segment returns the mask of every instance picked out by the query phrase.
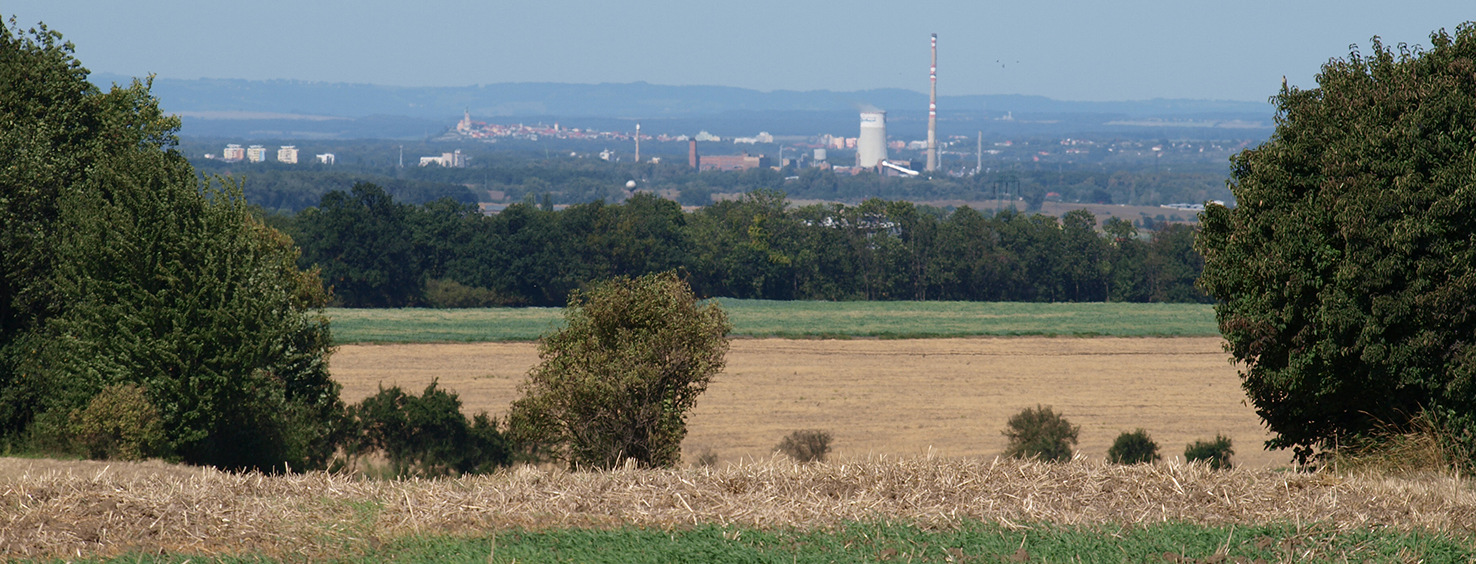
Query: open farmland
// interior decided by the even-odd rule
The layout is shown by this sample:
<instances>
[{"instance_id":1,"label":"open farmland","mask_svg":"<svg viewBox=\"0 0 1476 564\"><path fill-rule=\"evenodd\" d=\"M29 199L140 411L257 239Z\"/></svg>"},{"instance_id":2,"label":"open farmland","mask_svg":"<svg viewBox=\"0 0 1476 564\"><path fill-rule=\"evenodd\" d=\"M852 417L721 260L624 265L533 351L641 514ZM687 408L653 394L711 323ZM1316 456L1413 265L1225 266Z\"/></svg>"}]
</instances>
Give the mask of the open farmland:
<instances>
[{"instance_id":1,"label":"open farmland","mask_svg":"<svg viewBox=\"0 0 1476 564\"><path fill-rule=\"evenodd\" d=\"M715 378L691 415L684 447L689 460L708 447L725 460L768 457L783 435L800 428L832 431L840 455L890 454L993 457L1006 446L1000 431L1011 414L1037 404L1052 405L1081 428L1079 452L1100 459L1118 433L1143 427L1159 442L1166 457L1181 456L1186 443L1223 433L1235 440L1237 463L1256 467L1285 464L1287 452L1266 453L1260 445L1268 436L1251 408L1244 405L1237 374L1217 338L1007 338L809 340L734 339L725 372ZM434 379L460 394L467 410L502 415L518 395L516 386L538 359L535 343L343 345L331 361L332 376L344 385L344 401L355 402L374 393L378 385L398 385L416 393Z\"/></svg>"},{"instance_id":2,"label":"open farmland","mask_svg":"<svg viewBox=\"0 0 1476 564\"><path fill-rule=\"evenodd\" d=\"M1201 304L933 302L840 302L739 300L723 298L718 301L728 313L736 336L761 337L872 337L895 338L1042 335L1107 336L1218 336L1212 306ZM562 326L561 308L411 309L337 309L328 310L337 343L470 342L533 340Z\"/></svg>"}]
</instances>

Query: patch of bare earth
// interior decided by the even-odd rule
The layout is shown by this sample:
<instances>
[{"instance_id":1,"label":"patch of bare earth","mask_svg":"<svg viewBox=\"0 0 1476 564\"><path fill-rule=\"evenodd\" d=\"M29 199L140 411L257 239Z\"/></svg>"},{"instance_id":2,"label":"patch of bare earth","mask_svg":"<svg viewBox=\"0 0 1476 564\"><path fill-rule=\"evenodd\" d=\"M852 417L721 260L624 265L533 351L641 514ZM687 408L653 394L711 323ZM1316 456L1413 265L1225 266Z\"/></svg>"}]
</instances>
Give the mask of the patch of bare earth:
<instances>
[{"instance_id":1,"label":"patch of bare earth","mask_svg":"<svg viewBox=\"0 0 1476 564\"><path fill-rule=\"evenodd\" d=\"M1434 529L1468 535L1476 531L1476 492L1468 480L1438 476L1399 478L1291 473L1260 468L1219 471L1175 462L1133 466L1114 466L1092 461L1051 464L996 459L880 456L801 465L777 458L700 468L575 473L525 467L485 476L438 480L383 481L320 473L276 477L122 464L68 463L46 466L6 461L0 465L0 557L106 556L131 551L211 555L256 553L291 559L350 557L386 540L413 534L490 534L509 527L632 526L675 527L707 523L770 527L824 527L854 520L903 520L930 527L948 527L970 519L1022 528L1041 524L1144 524L1167 521L1213 524L1311 523L1337 529L1381 527Z\"/></svg>"},{"instance_id":2,"label":"patch of bare earth","mask_svg":"<svg viewBox=\"0 0 1476 564\"><path fill-rule=\"evenodd\" d=\"M1078 453L1100 460L1119 433L1144 428L1160 444L1164 457L1181 456L1187 443L1224 434L1234 440L1236 464L1254 466L1286 465L1290 455L1261 449L1269 435L1245 400L1235 366L1231 365L1219 338L1069 338L1015 337L899 340L825 340L737 339L732 341L725 372L716 377L691 414L685 446L687 459L708 448L725 461L768 457L784 436L798 429L823 429L833 433L835 453L854 456L891 455L993 456L1005 450L1004 426L1011 415L1038 404L1049 405L1081 428ZM342 346L330 361L333 377L342 384L344 401L355 402L374 393L379 385L397 385L417 393L433 380L459 393L467 410L502 415L519 395L515 389L538 360L534 343L478 343L470 344L361 345Z\"/></svg>"}]
</instances>

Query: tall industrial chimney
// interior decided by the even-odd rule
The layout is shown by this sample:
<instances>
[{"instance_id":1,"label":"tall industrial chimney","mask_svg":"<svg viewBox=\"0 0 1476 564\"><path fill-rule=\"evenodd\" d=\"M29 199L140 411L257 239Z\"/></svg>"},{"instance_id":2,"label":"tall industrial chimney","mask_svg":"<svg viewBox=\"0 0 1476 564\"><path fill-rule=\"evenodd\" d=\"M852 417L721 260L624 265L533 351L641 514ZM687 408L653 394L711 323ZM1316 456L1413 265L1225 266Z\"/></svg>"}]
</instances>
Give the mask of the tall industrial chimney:
<instances>
[{"instance_id":1,"label":"tall industrial chimney","mask_svg":"<svg viewBox=\"0 0 1476 564\"><path fill-rule=\"evenodd\" d=\"M939 163L936 136L937 111L936 102L937 93L936 89L937 47L937 34L933 33L931 37L931 55L930 78L931 85L928 124L926 172L936 172Z\"/></svg>"},{"instance_id":2,"label":"tall industrial chimney","mask_svg":"<svg viewBox=\"0 0 1476 564\"><path fill-rule=\"evenodd\" d=\"M638 121L636 124L635 143L635 152L634 159L636 163L640 162L640 124Z\"/></svg>"}]
</instances>

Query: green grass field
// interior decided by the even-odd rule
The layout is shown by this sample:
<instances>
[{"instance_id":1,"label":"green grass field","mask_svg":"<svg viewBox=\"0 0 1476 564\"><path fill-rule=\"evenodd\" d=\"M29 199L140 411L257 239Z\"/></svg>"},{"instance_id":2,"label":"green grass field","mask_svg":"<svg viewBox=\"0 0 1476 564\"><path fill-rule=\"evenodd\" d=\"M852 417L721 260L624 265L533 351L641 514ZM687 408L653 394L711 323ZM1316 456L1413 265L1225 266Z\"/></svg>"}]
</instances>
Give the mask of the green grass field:
<instances>
[{"instance_id":1,"label":"green grass field","mask_svg":"<svg viewBox=\"0 0 1476 564\"><path fill-rule=\"evenodd\" d=\"M924 302L798 302L720 299L734 326L734 336L801 338L908 338L1037 335L1082 336L1218 336L1212 306L1200 304ZM329 309L336 343L402 343L508 341L533 340L562 326L561 308L496 308L488 309Z\"/></svg>"},{"instance_id":2,"label":"green grass field","mask_svg":"<svg viewBox=\"0 0 1476 564\"><path fill-rule=\"evenodd\" d=\"M1344 530L1305 524L1274 526L1205 526L1182 524L1067 526L1041 524L1012 527L974 521L951 529L927 529L897 523L851 523L834 529L813 531L773 530L707 525L689 529L620 528L611 530L559 529L536 531L499 531L494 535L471 537L432 535L399 539L380 544L345 547L340 562L413 562L464 563L612 562L645 563L686 562L722 563L867 562L1322 562L1368 561L1379 562L1469 562L1476 554L1470 540L1437 533L1380 528ZM193 559L180 555L124 555L107 562L187 562ZM225 562L270 562L269 558L216 556L202 559Z\"/></svg>"}]
</instances>

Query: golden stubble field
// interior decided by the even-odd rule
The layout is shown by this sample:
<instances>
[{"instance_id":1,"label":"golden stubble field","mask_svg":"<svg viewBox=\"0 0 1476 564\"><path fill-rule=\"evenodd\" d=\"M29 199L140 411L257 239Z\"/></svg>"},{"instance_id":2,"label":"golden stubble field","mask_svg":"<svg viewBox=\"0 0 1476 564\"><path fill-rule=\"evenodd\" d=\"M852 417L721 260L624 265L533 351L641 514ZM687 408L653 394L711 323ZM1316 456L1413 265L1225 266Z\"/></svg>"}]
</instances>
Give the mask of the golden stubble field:
<instances>
[{"instance_id":1,"label":"golden stubble field","mask_svg":"<svg viewBox=\"0 0 1476 564\"><path fill-rule=\"evenodd\" d=\"M1081 428L1079 454L1101 459L1119 432L1145 428L1160 445L1165 457L1181 456L1186 443L1221 433L1234 439L1237 464L1262 467L1287 464L1289 453L1264 451L1261 446L1269 436L1245 400L1236 371L1217 338L1070 338L1016 337L902 340L827 340L733 339L725 372L715 378L691 415L684 449L689 460L708 447L725 460L769 457L784 434L800 429L824 429L834 434L834 453L847 456L931 454L948 457L994 457L1006 446L1001 431L1010 415L1036 404L1050 405ZM526 373L538 360L534 343L474 343L466 344L343 345L332 358L331 373L343 386L344 401L353 403L375 393L378 385L398 385L416 394L434 379L460 395L466 411L504 415Z\"/></svg>"}]
</instances>

